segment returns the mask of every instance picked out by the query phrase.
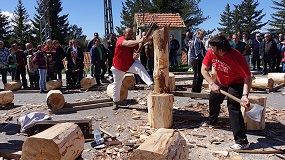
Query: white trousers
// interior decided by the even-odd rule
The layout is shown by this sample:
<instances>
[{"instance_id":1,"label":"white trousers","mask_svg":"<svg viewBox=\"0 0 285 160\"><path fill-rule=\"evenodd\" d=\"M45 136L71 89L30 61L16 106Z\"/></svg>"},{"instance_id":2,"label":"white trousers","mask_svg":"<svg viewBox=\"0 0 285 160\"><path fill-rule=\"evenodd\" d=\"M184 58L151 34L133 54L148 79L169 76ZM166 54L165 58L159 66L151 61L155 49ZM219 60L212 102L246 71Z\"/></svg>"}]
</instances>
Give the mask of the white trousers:
<instances>
[{"instance_id":1,"label":"white trousers","mask_svg":"<svg viewBox=\"0 0 285 160\"><path fill-rule=\"evenodd\" d=\"M120 101L120 91L123 79L126 72L121 71L112 66L111 70L113 74L113 81L114 79L113 86L114 84L113 93L113 102L117 102ZM129 72L133 73L138 74L145 83L149 86L152 84L153 84L153 82L150 76L144 67L139 60L135 60L135 61L132 65L127 72Z\"/></svg>"}]
</instances>

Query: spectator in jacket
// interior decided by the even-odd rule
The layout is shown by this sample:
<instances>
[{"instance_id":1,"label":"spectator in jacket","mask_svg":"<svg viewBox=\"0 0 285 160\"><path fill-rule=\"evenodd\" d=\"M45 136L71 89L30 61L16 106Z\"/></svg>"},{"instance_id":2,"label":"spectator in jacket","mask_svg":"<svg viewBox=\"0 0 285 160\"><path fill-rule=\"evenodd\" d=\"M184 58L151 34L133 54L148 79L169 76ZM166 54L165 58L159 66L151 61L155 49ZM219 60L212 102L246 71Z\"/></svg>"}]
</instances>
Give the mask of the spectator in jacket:
<instances>
[{"instance_id":1,"label":"spectator in jacket","mask_svg":"<svg viewBox=\"0 0 285 160\"><path fill-rule=\"evenodd\" d=\"M253 54L252 61L253 70L255 70L257 68L259 71L260 67L260 63L261 61L259 57L259 51L261 40L260 34L258 33L257 32L256 37L252 42L252 50Z\"/></svg>"},{"instance_id":2,"label":"spectator in jacket","mask_svg":"<svg viewBox=\"0 0 285 160\"><path fill-rule=\"evenodd\" d=\"M69 89L69 87L73 87L77 85L78 80L79 76L80 64L79 65L80 59L76 56L76 52L75 51L71 51L70 54L72 55L68 55L66 56L71 57L67 59L67 69L66 73L67 85L66 85Z\"/></svg>"},{"instance_id":3,"label":"spectator in jacket","mask_svg":"<svg viewBox=\"0 0 285 160\"><path fill-rule=\"evenodd\" d=\"M37 65L33 63L33 60L37 53L37 50L33 48L31 49L30 49L28 54L27 57L27 69L29 77L30 83L30 87L33 88L37 88L38 90L39 86L39 72L38 67Z\"/></svg>"},{"instance_id":4,"label":"spectator in jacket","mask_svg":"<svg viewBox=\"0 0 285 160\"><path fill-rule=\"evenodd\" d=\"M46 81L55 80L56 80L57 76L55 61L52 59L52 55L51 54L47 54L47 74Z\"/></svg>"},{"instance_id":5,"label":"spectator in jacket","mask_svg":"<svg viewBox=\"0 0 285 160\"><path fill-rule=\"evenodd\" d=\"M108 72L109 78L113 79L112 78L112 73L111 69L113 61L113 60L115 49L117 39L116 41L116 35L114 33L110 33L109 38L109 40L107 42L107 56L108 68Z\"/></svg>"},{"instance_id":6,"label":"spectator in jacket","mask_svg":"<svg viewBox=\"0 0 285 160\"><path fill-rule=\"evenodd\" d=\"M175 39L173 34L171 34L170 37L170 41L169 45L170 49L169 56L170 63L170 67L173 67L178 65L177 56L177 51L179 50L180 46L179 41L176 39Z\"/></svg>"},{"instance_id":7,"label":"spectator in jacket","mask_svg":"<svg viewBox=\"0 0 285 160\"><path fill-rule=\"evenodd\" d=\"M18 65L16 57L15 52L11 47L9 50L10 55L8 57L8 62L11 73L11 79L14 80L15 80L15 76L17 65Z\"/></svg>"},{"instance_id":8,"label":"spectator in jacket","mask_svg":"<svg viewBox=\"0 0 285 160\"><path fill-rule=\"evenodd\" d=\"M61 46L58 40L53 40L53 44L56 50L56 53L52 55L52 59L55 63L56 73L58 77L56 78L61 79L62 79L62 71L64 68L63 60L65 57L65 52L63 48Z\"/></svg>"},{"instance_id":9,"label":"spectator in jacket","mask_svg":"<svg viewBox=\"0 0 285 160\"><path fill-rule=\"evenodd\" d=\"M0 40L0 69L2 77L2 81L4 85L7 83L7 75L8 63L7 61L9 54L8 48L4 47L4 42Z\"/></svg>"},{"instance_id":10,"label":"spectator in jacket","mask_svg":"<svg viewBox=\"0 0 285 160\"><path fill-rule=\"evenodd\" d=\"M47 58L45 53L44 52L44 46L40 45L37 46L38 51L36 53L35 57L33 58L34 64L36 64L38 66L39 72L40 77L39 80L40 93L46 93L45 88L47 72Z\"/></svg>"},{"instance_id":11,"label":"spectator in jacket","mask_svg":"<svg viewBox=\"0 0 285 160\"><path fill-rule=\"evenodd\" d=\"M19 47L17 43L13 43L15 44L12 44L11 48L15 50L16 57L18 65L16 71L15 80L20 80L20 75L21 75L23 87L26 88L28 88L26 76L26 68L25 68L27 63L27 59L25 53L24 55L24 51L19 49Z\"/></svg>"}]
</instances>

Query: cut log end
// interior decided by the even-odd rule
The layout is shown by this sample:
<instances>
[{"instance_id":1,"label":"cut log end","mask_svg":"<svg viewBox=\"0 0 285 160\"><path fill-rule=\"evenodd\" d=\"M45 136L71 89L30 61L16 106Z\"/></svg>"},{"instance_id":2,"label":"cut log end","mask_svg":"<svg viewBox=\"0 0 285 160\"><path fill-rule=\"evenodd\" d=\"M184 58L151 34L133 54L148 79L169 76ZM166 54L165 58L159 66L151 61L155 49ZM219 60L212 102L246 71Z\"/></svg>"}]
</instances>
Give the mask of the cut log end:
<instances>
[{"instance_id":1,"label":"cut log end","mask_svg":"<svg viewBox=\"0 0 285 160\"><path fill-rule=\"evenodd\" d=\"M64 105L65 103L65 99L61 91L57 90L52 90L48 92L46 99L47 104L50 109L55 110L61 109Z\"/></svg>"},{"instance_id":2,"label":"cut log end","mask_svg":"<svg viewBox=\"0 0 285 160\"><path fill-rule=\"evenodd\" d=\"M91 77L84 77L80 82L81 87L84 89L88 89L95 85L96 81L95 82L95 78Z\"/></svg>"},{"instance_id":3,"label":"cut log end","mask_svg":"<svg viewBox=\"0 0 285 160\"><path fill-rule=\"evenodd\" d=\"M14 95L12 91L1 91L0 94L0 105L4 106L13 102L14 99Z\"/></svg>"},{"instance_id":4,"label":"cut log end","mask_svg":"<svg viewBox=\"0 0 285 160\"><path fill-rule=\"evenodd\" d=\"M19 81L13 81L11 82L7 82L4 87L4 90L7 91L11 90L12 91L21 89L22 85L23 84Z\"/></svg>"}]
</instances>

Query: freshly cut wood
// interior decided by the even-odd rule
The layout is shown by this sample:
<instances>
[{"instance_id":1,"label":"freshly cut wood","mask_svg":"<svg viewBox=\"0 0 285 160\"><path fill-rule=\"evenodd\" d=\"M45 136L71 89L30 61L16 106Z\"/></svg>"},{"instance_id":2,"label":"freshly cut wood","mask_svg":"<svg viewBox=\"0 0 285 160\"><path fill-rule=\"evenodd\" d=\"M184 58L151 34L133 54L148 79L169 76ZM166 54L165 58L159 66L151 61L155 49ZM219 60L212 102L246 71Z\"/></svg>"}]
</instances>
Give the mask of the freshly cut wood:
<instances>
[{"instance_id":1,"label":"freshly cut wood","mask_svg":"<svg viewBox=\"0 0 285 160\"><path fill-rule=\"evenodd\" d=\"M252 80L252 88L265 89L272 89L274 85L274 82L272 78L256 78Z\"/></svg>"},{"instance_id":2,"label":"freshly cut wood","mask_svg":"<svg viewBox=\"0 0 285 160\"><path fill-rule=\"evenodd\" d=\"M249 99L250 103L254 104L256 103L264 107L264 109L262 113L261 121L259 122L257 122L251 119L247 116L246 112L252 109L252 106L247 108L241 107L241 109L243 116L246 130L261 130L265 129L265 119L266 107L266 103L267 97L265 96L253 95L249 95Z\"/></svg>"},{"instance_id":3,"label":"freshly cut wood","mask_svg":"<svg viewBox=\"0 0 285 160\"><path fill-rule=\"evenodd\" d=\"M12 91L16 90L21 89L22 85L23 84L19 81L14 81L10 82L7 82L4 87L5 92L6 91L11 90Z\"/></svg>"},{"instance_id":4,"label":"freshly cut wood","mask_svg":"<svg viewBox=\"0 0 285 160\"><path fill-rule=\"evenodd\" d=\"M130 160L147 160L145 159L154 160L168 160L188 160L189 154L189 148L187 145L185 138L182 137L179 132L172 129L168 129L160 128L155 133L151 135L136 149L132 155L131 154Z\"/></svg>"},{"instance_id":5,"label":"freshly cut wood","mask_svg":"<svg viewBox=\"0 0 285 160\"><path fill-rule=\"evenodd\" d=\"M175 79L175 75L174 74L169 72L169 91L175 91L176 90Z\"/></svg>"},{"instance_id":6,"label":"freshly cut wood","mask_svg":"<svg viewBox=\"0 0 285 160\"><path fill-rule=\"evenodd\" d=\"M122 84L120 92L120 101L124 101L128 96L128 89L124 86ZM112 82L111 84L108 85L107 90L107 95L111 98L113 98L113 90L114 86Z\"/></svg>"},{"instance_id":7,"label":"freshly cut wood","mask_svg":"<svg viewBox=\"0 0 285 160\"><path fill-rule=\"evenodd\" d=\"M13 92L9 90L10 91L1 91L0 94L0 105L4 105L9 104L12 102L13 102L14 98L14 96Z\"/></svg>"},{"instance_id":8,"label":"freshly cut wood","mask_svg":"<svg viewBox=\"0 0 285 160\"><path fill-rule=\"evenodd\" d=\"M59 90L50 90L47 95L46 97L46 101L49 108L53 110L57 110L62 108L63 107L65 103L65 99L61 91Z\"/></svg>"},{"instance_id":9,"label":"freshly cut wood","mask_svg":"<svg viewBox=\"0 0 285 160\"><path fill-rule=\"evenodd\" d=\"M84 77L80 82L81 87L84 89L88 89L95 85L96 81L95 82L95 78L91 77Z\"/></svg>"},{"instance_id":10,"label":"freshly cut wood","mask_svg":"<svg viewBox=\"0 0 285 160\"><path fill-rule=\"evenodd\" d=\"M128 89L133 88L135 85L135 81L136 83L135 78L135 77L133 73L126 73L124 76L124 78L122 84L124 86Z\"/></svg>"},{"instance_id":11,"label":"freshly cut wood","mask_svg":"<svg viewBox=\"0 0 285 160\"><path fill-rule=\"evenodd\" d=\"M268 73L268 79L271 78L273 79L275 84L284 83L285 83L285 73Z\"/></svg>"},{"instance_id":12,"label":"freshly cut wood","mask_svg":"<svg viewBox=\"0 0 285 160\"><path fill-rule=\"evenodd\" d=\"M163 93L159 94L155 93L149 93L147 97L148 115L149 123L151 128L171 128L173 123L173 107L174 95L172 94L167 94Z\"/></svg>"},{"instance_id":13,"label":"freshly cut wood","mask_svg":"<svg viewBox=\"0 0 285 160\"><path fill-rule=\"evenodd\" d=\"M58 79L59 80L53 80L46 82L46 88L48 91L51 90L57 89L61 87L62 85L62 80Z\"/></svg>"},{"instance_id":14,"label":"freshly cut wood","mask_svg":"<svg viewBox=\"0 0 285 160\"><path fill-rule=\"evenodd\" d=\"M53 126L44 131L30 137L26 139L23 145L22 150L22 160L39 160L43 159L58 160L67 160L76 159L82 152L84 148L84 144L85 140L82 132L78 125L71 123L61 123Z\"/></svg>"}]
</instances>

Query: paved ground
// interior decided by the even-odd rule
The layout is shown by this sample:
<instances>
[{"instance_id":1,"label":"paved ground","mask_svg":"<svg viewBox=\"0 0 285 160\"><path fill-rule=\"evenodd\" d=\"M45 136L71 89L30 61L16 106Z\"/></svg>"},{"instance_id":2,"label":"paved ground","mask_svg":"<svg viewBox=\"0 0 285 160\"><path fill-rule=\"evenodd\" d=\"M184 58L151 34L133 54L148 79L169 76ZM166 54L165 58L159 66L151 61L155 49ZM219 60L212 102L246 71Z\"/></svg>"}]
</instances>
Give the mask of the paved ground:
<instances>
[{"instance_id":1,"label":"paved ground","mask_svg":"<svg viewBox=\"0 0 285 160\"><path fill-rule=\"evenodd\" d=\"M137 142L142 141L145 137L155 131L148 128L147 122L146 95L151 91L147 90L131 90L130 89L127 104L117 111L113 111L111 107L100 108L96 109L84 110L69 114L52 115L52 120L80 119L93 117L100 120L101 127L117 136L119 140L124 143L131 140ZM218 159L243 159L248 160L265 159L274 160L279 158L273 155L263 154L238 154L228 150L229 146L233 144L232 133L228 124L222 124L218 127L214 128L210 127L199 127L200 122L194 121L183 120L174 122L173 128L177 129L186 137L190 150L189 159L203 159L207 160ZM40 94L35 91L26 91L16 91L14 101L16 107L5 107L0 110L0 118L1 122L0 129L0 149L6 149L21 150L21 146L27 137L23 134L18 134L17 131L16 121L18 117L28 112L37 111L48 114L45 99L47 94ZM264 131L249 132L247 134L251 144L250 149L263 149L267 150L280 149L284 149L285 143L285 116L284 118L285 111L284 102L285 88L273 93L260 92L251 94L267 95L267 107L268 109L267 116L272 118L266 120L266 128ZM193 99L186 97L175 97L174 110L174 114L185 114L207 115L207 100ZM135 148L124 148L123 151L112 148L111 152L107 148L100 150L93 149L90 142L85 143L83 155L81 156L85 159L93 159L95 155L111 159L128 159L127 156L131 154L131 150ZM83 92L79 90L75 90L71 92L63 92L66 102L72 102L86 100L93 100L101 98L107 98L106 91L87 91ZM136 115L140 115L140 119L132 119ZM0 88L4 88L1 83ZM126 146L116 146L119 148ZM215 151L224 151L218 153ZM228 154L227 156L222 154Z\"/></svg>"}]
</instances>

